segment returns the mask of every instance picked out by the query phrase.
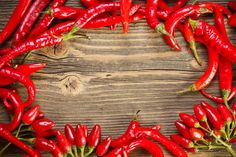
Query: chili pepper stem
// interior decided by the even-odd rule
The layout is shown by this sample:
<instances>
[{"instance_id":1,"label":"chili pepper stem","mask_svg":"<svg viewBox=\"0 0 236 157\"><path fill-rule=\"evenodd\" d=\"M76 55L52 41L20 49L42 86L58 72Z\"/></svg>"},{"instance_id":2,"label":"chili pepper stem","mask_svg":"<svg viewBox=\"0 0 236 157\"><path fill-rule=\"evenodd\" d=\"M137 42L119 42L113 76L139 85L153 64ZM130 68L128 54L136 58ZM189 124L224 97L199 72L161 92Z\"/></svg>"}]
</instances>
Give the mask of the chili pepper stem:
<instances>
[{"instance_id":1,"label":"chili pepper stem","mask_svg":"<svg viewBox=\"0 0 236 157\"><path fill-rule=\"evenodd\" d=\"M79 147L80 151L80 157L84 157L85 146L81 146L83 147Z\"/></svg>"},{"instance_id":2,"label":"chili pepper stem","mask_svg":"<svg viewBox=\"0 0 236 157\"><path fill-rule=\"evenodd\" d=\"M190 18L189 17L188 21L194 33L194 29L195 30L197 26L199 21L197 20L193 20Z\"/></svg>"},{"instance_id":3,"label":"chili pepper stem","mask_svg":"<svg viewBox=\"0 0 236 157\"><path fill-rule=\"evenodd\" d=\"M228 98L230 94L230 90L223 90L221 91L224 102L224 103L229 110L230 108L228 104Z\"/></svg>"},{"instance_id":4,"label":"chili pepper stem","mask_svg":"<svg viewBox=\"0 0 236 157\"><path fill-rule=\"evenodd\" d=\"M193 40L189 42L190 49L191 49L196 60L199 65L202 66L202 64L199 56L196 49L196 44L194 40Z\"/></svg>"},{"instance_id":5,"label":"chili pepper stem","mask_svg":"<svg viewBox=\"0 0 236 157\"><path fill-rule=\"evenodd\" d=\"M231 135L230 134L231 129L230 128L231 122L227 122L226 125L226 132L229 139Z\"/></svg>"},{"instance_id":6,"label":"chili pepper stem","mask_svg":"<svg viewBox=\"0 0 236 157\"><path fill-rule=\"evenodd\" d=\"M178 94L183 94L189 92L194 92L198 90L196 89L195 85L192 85L187 88L180 91L175 92Z\"/></svg>"},{"instance_id":7,"label":"chili pepper stem","mask_svg":"<svg viewBox=\"0 0 236 157\"><path fill-rule=\"evenodd\" d=\"M88 147L88 151L84 156L86 157L90 155L94 150L94 147Z\"/></svg>"},{"instance_id":8,"label":"chili pepper stem","mask_svg":"<svg viewBox=\"0 0 236 157\"><path fill-rule=\"evenodd\" d=\"M72 146L72 150L74 154L75 157L78 157L78 151L76 146L74 146L76 145Z\"/></svg>"},{"instance_id":9,"label":"chili pepper stem","mask_svg":"<svg viewBox=\"0 0 236 157\"><path fill-rule=\"evenodd\" d=\"M32 52L33 51L30 51L26 53L23 58L21 62L21 64L24 64L26 60L27 59L31 56Z\"/></svg>"},{"instance_id":10,"label":"chili pepper stem","mask_svg":"<svg viewBox=\"0 0 236 157\"><path fill-rule=\"evenodd\" d=\"M170 37L172 41L173 40L175 44L174 46L177 46L177 42L175 38L166 31L164 23L161 23L157 25L155 30L161 33Z\"/></svg>"}]
</instances>

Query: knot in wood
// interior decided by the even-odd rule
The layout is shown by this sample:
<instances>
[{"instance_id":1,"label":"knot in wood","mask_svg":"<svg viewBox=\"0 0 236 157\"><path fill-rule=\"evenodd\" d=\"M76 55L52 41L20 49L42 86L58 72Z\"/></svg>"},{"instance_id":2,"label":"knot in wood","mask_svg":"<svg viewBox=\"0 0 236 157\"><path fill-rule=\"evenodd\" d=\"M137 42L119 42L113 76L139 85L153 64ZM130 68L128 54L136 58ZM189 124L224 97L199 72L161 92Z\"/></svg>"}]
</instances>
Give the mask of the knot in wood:
<instances>
[{"instance_id":1,"label":"knot in wood","mask_svg":"<svg viewBox=\"0 0 236 157\"><path fill-rule=\"evenodd\" d=\"M73 95L73 96L77 95L81 92L82 88L82 84L79 77L75 75L68 75L70 76L66 76L63 80L62 78L61 85L61 87L63 95Z\"/></svg>"},{"instance_id":2,"label":"knot in wood","mask_svg":"<svg viewBox=\"0 0 236 157\"><path fill-rule=\"evenodd\" d=\"M62 58L66 55L68 51L68 47L66 43L66 42L61 43L63 44L57 45L56 45L48 47L42 49L43 52L47 54L47 56L52 57L50 58L55 58L57 59Z\"/></svg>"}]
</instances>

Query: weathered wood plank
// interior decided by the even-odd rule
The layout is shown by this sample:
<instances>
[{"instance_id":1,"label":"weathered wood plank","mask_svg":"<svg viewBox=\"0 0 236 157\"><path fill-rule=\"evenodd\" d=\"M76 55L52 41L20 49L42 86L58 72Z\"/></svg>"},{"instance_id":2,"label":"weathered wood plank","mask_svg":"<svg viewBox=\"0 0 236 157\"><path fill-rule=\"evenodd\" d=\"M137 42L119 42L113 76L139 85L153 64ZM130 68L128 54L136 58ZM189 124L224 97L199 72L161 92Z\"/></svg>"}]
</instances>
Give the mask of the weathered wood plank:
<instances>
[{"instance_id":1,"label":"weathered wood plank","mask_svg":"<svg viewBox=\"0 0 236 157\"><path fill-rule=\"evenodd\" d=\"M183 39L180 33L176 33L176 38L180 43L183 49L180 53L172 50L166 44L160 34L154 32L148 28L144 20L136 24L130 24L130 31L128 35L122 34L122 27L119 25L116 31L111 31L107 28L91 30L82 30L81 32L91 37L91 40L83 39L75 39L64 43L63 47L52 48L39 50L34 52L27 62L29 63L42 62L47 63L47 67L31 76L35 83L38 91L36 102L41 105L48 118L51 118L57 122L56 128L61 129L66 122L75 125L79 122L86 124L91 128L93 124L98 123L102 125L103 137L108 135L119 136L126 128L133 115L137 110L141 110L141 123L145 126L149 126L159 124L162 126L162 132L168 136L176 131L173 123L178 117L178 113L182 111L192 113L192 108L194 104L206 99L202 97L199 93L191 93L183 95L177 95L176 91L183 89L192 83L203 73L207 65L207 54L205 48L199 44L198 49L204 63L203 67L199 67L193 58L191 53L187 52L186 44ZM0 5L0 29L4 27L17 1L1 0ZM226 156L224 152L204 152L193 156L197 156L221 157ZM218 85L217 78L208 89L210 93L218 93ZM227 27L232 42L236 43L234 39L236 32L234 29ZM12 149L4 156L15 157L19 155L17 150ZM77 0L70 0L66 5L77 6L81 5ZM7 119L5 112L1 109L0 121L6 121ZM26 97L25 90L22 86L16 85L24 98ZM147 154L138 150L133 156L142 156ZM216 1L225 4L227 1ZM166 156L171 156L166 152Z\"/></svg>"}]
</instances>

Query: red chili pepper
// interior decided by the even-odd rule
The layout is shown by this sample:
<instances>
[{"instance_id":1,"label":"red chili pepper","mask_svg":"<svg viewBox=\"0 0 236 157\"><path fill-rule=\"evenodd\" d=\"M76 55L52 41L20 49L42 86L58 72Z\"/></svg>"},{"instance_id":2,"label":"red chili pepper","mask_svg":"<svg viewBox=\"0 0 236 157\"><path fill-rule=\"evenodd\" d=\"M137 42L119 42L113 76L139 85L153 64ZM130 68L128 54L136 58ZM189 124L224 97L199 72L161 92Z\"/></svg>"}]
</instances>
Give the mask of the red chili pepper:
<instances>
[{"instance_id":1,"label":"red chili pepper","mask_svg":"<svg viewBox=\"0 0 236 157\"><path fill-rule=\"evenodd\" d=\"M8 47L0 49L0 53L1 55L4 54L9 53L12 49L12 47Z\"/></svg>"},{"instance_id":2,"label":"red chili pepper","mask_svg":"<svg viewBox=\"0 0 236 157\"><path fill-rule=\"evenodd\" d=\"M189 129L185 124L178 120L175 122L175 125L180 134L184 137L188 139L191 139L191 137L189 133Z\"/></svg>"},{"instance_id":3,"label":"red chili pepper","mask_svg":"<svg viewBox=\"0 0 236 157\"><path fill-rule=\"evenodd\" d=\"M82 4L87 7L89 7L94 6L99 4L99 1L97 0L81 0Z\"/></svg>"},{"instance_id":4,"label":"red chili pepper","mask_svg":"<svg viewBox=\"0 0 236 157\"><path fill-rule=\"evenodd\" d=\"M128 32L129 16L130 11L132 3L132 0L121 0L120 3L120 11L121 17L123 28L124 33L127 33Z\"/></svg>"},{"instance_id":5,"label":"red chili pepper","mask_svg":"<svg viewBox=\"0 0 236 157\"><path fill-rule=\"evenodd\" d=\"M196 117L199 121L206 122L207 120L207 116L205 111L201 106L197 104L198 105L194 105L194 112L196 116Z\"/></svg>"},{"instance_id":6,"label":"red chili pepper","mask_svg":"<svg viewBox=\"0 0 236 157\"><path fill-rule=\"evenodd\" d=\"M158 0L157 4L158 2L157 7L160 9L166 11L168 11L170 8L167 3L163 0Z\"/></svg>"},{"instance_id":7,"label":"red chili pepper","mask_svg":"<svg viewBox=\"0 0 236 157\"><path fill-rule=\"evenodd\" d=\"M227 3L228 6L231 10L236 11L236 1L231 1Z\"/></svg>"},{"instance_id":8,"label":"red chili pepper","mask_svg":"<svg viewBox=\"0 0 236 157\"><path fill-rule=\"evenodd\" d=\"M41 107L37 104L38 105L35 105L30 109L25 112L23 116L22 120L25 125L29 125L33 123L35 121L39 114L40 108Z\"/></svg>"},{"instance_id":9,"label":"red chili pepper","mask_svg":"<svg viewBox=\"0 0 236 157\"><path fill-rule=\"evenodd\" d=\"M80 149L81 157L84 157L84 151L87 140L87 135L86 137L87 132L86 134L84 127L80 124L79 123L76 127L75 134L75 142L76 146Z\"/></svg>"},{"instance_id":10,"label":"red chili pepper","mask_svg":"<svg viewBox=\"0 0 236 157\"><path fill-rule=\"evenodd\" d=\"M178 114L180 115L179 116L184 123L186 125L190 127L195 127L196 128L200 127L200 125L197 119L194 117L186 113L182 112Z\"/></svg>"},{"instance_id":11,"label":"red chili pepper","mask_svg":"<svg viewBox=\"0 0 236 157\"><path fill-rule=\"evenodd\" d=\"M123 148L116 148L111 151L106 155L103 157L121 157L123 152Z\"/></svg>"},{"instance_id":12,"label":"red chili pepper","mask_svg":"<svg viewBox=\"0 0 236 157\"><path fill-rule=\"evenodd\" d=\"M40 119L44 117L45 116L44 112L39 111L39 113L37 119Z\"/></svg>"},{"instance_id":13,"label":"red chili pepper","mask_svg":"<svg viewBox=\"0 0 236 157\"><path fill-rule=\"evenodd\" d=\"M231 141L228 142L232 143L236 143L236 137L235 137L229 140Z\"/></svg>"},{"instance_id":14,"label":"red chili pepper","mask_svg":"<svg viewBox=\"0 0 236 157\"><path fill-rule=\"evenodd\" d=\"M113 137L109 136L105 139L99 144L98 145L96 149L96 154L99 156L103 156L107 153L111 143L112 139L112 138Z\"/></svg>"},{"instance_id":15,"label":"red chili pepper","mask_svg":"<svg viewBox=\"0 0 236 157\"><path fill-rule=\"evenodd\" d=\"M88 129L86 125L83 125L84 134L87 140L88 134Z\"/></svg>"},{"instance_id":16,"label":"red chili pepper","mask_svg":"<svg viewBox=\"0 0 236 157\"><path fill-rule=\"evenodd\" d=\"M64 127L64 129L65 135L68 141L69 141L71 146L75 145L75 131L73 127L69 124L66 124Z\"/></svg>"},{"instance_id":17,"label":"red chili pepper","mask_svg":"<svg viewBox=\"0 0 236 157\"><path fill-rule=\"evenodd\" d=\"M236 14L234 14L229 18L228 19L228 25L234 27L236 26L236 22L235 17L236 19Z\"/></svg>"},{"instance_id":18,"label":"red chili pepper","mask_svg":"<svg viewBox=\"0 0 236 157\"><path fill-rule=\"evenodd\" d=\"M145 138L141 138L143 139L138 139L133 141L128 145L124 147L126 154L127 152L127 155L131 153L134 150L140 147L147 151L148 152L154 157L164 157L164 155L162 149L154 142Z\"/></svg>"},{"instance_id":19,"label":"red chili pepper","mask_svg":"<svg viewBox=\"0 0 236 157\"><path fill-rule=\"evenodd\" d=\"M190 140L181 136L177 134L173 134L169 136L171 137L170 138L175 142L185 148L190 148L194 147L194 143Z\"/></svg>"},{"instance_id":20,"label":"red chili pepper","mask_svg":"<svg viewBox=\"0 0 236 157\"><path fill-rule=\"evenodd\" d=\"M42 151L50 152L54 150L55 149L53 144L50 143L49 140L48 140L44 138L36 137L33 141L34 146L37 150Z\"/></svg>"},{"instance_id":21,"label":"red chili pepper","mask_svg":"<svg viewBox=\"0 0 236 157\"><path fill-rule=\"evenodd\" d=\"M45 14L42 18L37 24L37 26L32 29L29 34L30 39L31 38L35 37L39 35L48 29L48 28L54 19L54 18L47 14ZM50 6L50 8L55 8L59 6L63 5L66 0L53 0Z\"/></svg>"},{"instance_id":22,"label":"red chili pepper","mask_svg":"<svg viewBox=\"0 0 236 157\"><path fill-rule=\"evenodd\" d=\"M184 35L185 39L188 43L190 47L190 49L191 49L193 53L195 58L199 65L201 65L201 62L198 54L196 48L196 44L194 36L194 34L190 25L188 21L186 20L184 24Z\"/></svg>"},{"instance_id":23,"label":"red chili pepper","mask_svg":"<svg viewBox=\"0 0 236 157\"><path fill-rule=\"evenodd\" d=\"M190 128L190 130L189 131L192 138L193 139L199 141L203 139L204 137L204 133L199 129L194 128Z\"/></svg>"},{"instance_id":24,"label":"red chili pepper","mask_svg":"<svg viewBox=\"0 0 236 157\"><path fill-rule=\"evenodd\" d=\"M36 157L40 157L38 153L31 148L31 147L26 144L22 142L13 135L12 136L11 132L2 125L0 123L0 137L13 144L24 151L31 156Z\"/></svg>"},{"instance_id":25,"label":"red chili pepper","mask_svg":"<svg viewBox=\"0 0 236 157\"><path fill-rule=\"evenodd\" d=\"M170 140L159 132L152 129L147 128L143 129L144 128L140 128L139 127L138 132L146 135L151 137L155 140L161 144L170 152L174 155L176 156L187 157L188 157L187 153L179 146L177 144Z\"/></svg>"},{"instance_id":26,"label":"red chili pepper","mask_svg":"<svg viewBox=\"0 0 236 157\"><path fill-rule=\"evenodd\" d=\"M201 94L210 99L218 103L224 103L224 101L222 97L210 95L211 94L206 93L206 91L202 90L201 91L200 90ZM233 87L229 96L228 97L227 101L229 101L234 98L234 97L236 94L236 86L234 87Z\"/></svg>"},{"instance_id":27,"label":"red chili pepper","mask_svg":"<svg viewBox=\"0 0 236 157\"><path fill-rule=\"evenodd\" d=\"M58 144L59 147L63 154L70 153L71 153L71 145L70 143L62 132L63 131L57 130L56 129L55 133Z\"/></svg>"},{"instance_id":28,"label":"red chili pepper","mask_svg":"<svg viewBox=\"0 0 236 157\"><path fill-rule=\"evenodd\" d=\"M14 110L14 115L11 121L12 122L6 123L8 124L3 124L1 123L0 125L3 126L10 131L12 131L16 129L19 125L22 119L22 118L24 111L24 107L23 103L21 99L17 93L13 91L9 91L5 89L1 88L0 89L0 96L4 98L10 102L11 106L13 106Z\"/></svg>"},{"instance_id":29,"label":"red chili pepper","mask_svg":"<svg viewBox=\"0 0 236 157\"><path fill-rule=\"evenodd\" d=\"M36 93L36 89L33 82L30 78L25 75L24 75L18 71L10 67L5 67L0 69L0 75L7 77L9 77L20 82L21 83L25 86L28 92L28 98L26 102L24 104L25 107L27 107L33 103Z\"/></svg>"},{"instance_id":30,"label":"red chili pepper","mask_svg":"<svg viewBox=\"0 0 236 157\"><path fill-rule=\"evenodd\" d=\"M53 157L63 157L63 153L62 152L58 146L55 141L51 140L48 141L54 146L53 152L52 150Z\"/></svg>"},{"instance_id":31,"label":"red chili pepper","mask_svg":"<svg viewBox=\"0 0 236 157\"><path fill-rule=\"evenodd\" d=\"M207 115L207 117L215 129L220 130L224 128L224 122L223 122L219 113L216 109L207 103L203 101L202 100L201 105L202 107L205 111Z\"/></svg>"},{"instance_id":32,"label":"red chili pepper","mask_svg":"<svg viewBox=\"0 0 236 157\"><path fill-rule=\"evenodd\" d=\"M24 16L21 20L20 26L19 27L16 32L14 36L13 43L13 45L16 45L23 41L26 36L27 36L30 31L30 30L37 19L41 12L47 5L50 1L51 0L35 0L33 3L24 15Z\"/></svg>"},{"instance_id":33,"label":"red chili pepper","mask_svg":"<svg viewBox=\"0 0 236 157\"><path fill-rule=\"evenodd\" d=\"M146 7L146 16L147 22L150 28L151 28L157 31L161 32L161 33L169 36L169 35L166 30L164 24L159 22L159 21L156 14L157 10L158 2L160 0L147 0Z\"/></svg>"},{"instance_id":34,"label":"red chili pepper","mask_svg":"<svg viewBox=\"0 0 236 157\"><path fill-rule=\"evenodd\" d=\"M219 112L223 121L223 122L227 123L231 123L233 120L234 119L233 116L230 111L225 105L221 104L220 103L217 107L218 112Z\"/></svg>"},{"instance_id":35,"label":"red chili pepper","mask_svg":"<svg viewBox=\"0 0 236 157\"><path fill-rule=\"evenodd\" d=\"M96 124L91 131L88 137L87 138L88 147L89 151L87 154L91 154L93 151L97 146L100 140L101 134L101 126L97 124Z\"/></svg>"},{"instance_id":36,"label":"red chili pepper","mask_svg":"<svg viewBox=\"0 0 236 157\"><path fill-rule=\"evenodd\" d=\"M204 21L202 20L198 21L194 21L192 20L191 22L196 35L197 36L201 37L205 40L206 44L210 45L218 50L217 52L224 57L229 60L233 62L236 62L236 57L235 52L236 48L230 44L226 41L224 39L220 34L215 27L208 24Z\"/></svg>"},{"instance_id":37,"label":"red chili pepper","mask_svg":"<svg viewBox=\"0 0 236 157\"><path fill-rule=\"evenodd\" d=\"M111 147L115 148L122 147L124 145L126 145L130 143L135 138L137 130L140 126L140 123L136 120L132 120L129 125L128 128L125 133L116 139L111 142Z\"/></svg>"},{"instance_id":38,"label":"red chili pepper","mask_svg":"<svg viewBox=\"0 0 236 157\"><path fill-rule=\"evenodd\" d=\"M10 36L17 27L21 20L24 14L29 6L31 2L31 0L20 0L18 4L12 14L8 22L0 34L0 45Z\"/></svg>"},{"instance_id":39,"label":"red chili pepper","mask_svg":"<svg viewBox=\"0 0 236 157\"><path fill-rule=\"evenodd\" d=\"M187 5L185 4L189 1L187 0L178 0L176 4L171 8L167 11L170 13L174 12L181 8L185 5Z\"/></svg>"},{"instance_id":40,"label":"red chili pepper","mask_svg":"<svg viewBox=\"0 0 236 157\"><path fill-rule=\"evenodd\" d=\"M44 132L51 130L55 125L55 122L49 119L45 118L41 119L36 120L38 121L33 122L33 124L31 126L32 130L35 132L41 133Z\"/></svg>"},{"instance_id":41,"label":"red chili pepper","mask_svg":"<svg viewBox=\"0 0 236 157\"><path fill-rule=\"evenodd\" d=\"M85 12L85 10L81 8L76 8L68 6L62 6L60 7L50 8L49 12L50 16L55 17L53 18L65 19L69 18L70 19L75 19L84 14Z\"/></svg>"}]
</instances>

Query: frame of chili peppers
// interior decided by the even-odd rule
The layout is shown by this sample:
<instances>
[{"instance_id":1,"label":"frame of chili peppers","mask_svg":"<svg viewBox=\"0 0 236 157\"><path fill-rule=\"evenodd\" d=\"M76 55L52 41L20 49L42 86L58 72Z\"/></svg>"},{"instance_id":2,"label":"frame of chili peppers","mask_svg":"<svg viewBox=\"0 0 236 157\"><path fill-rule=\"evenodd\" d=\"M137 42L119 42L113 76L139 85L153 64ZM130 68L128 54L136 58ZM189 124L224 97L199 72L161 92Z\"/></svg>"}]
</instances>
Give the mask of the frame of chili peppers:
<instances>
[{"instance_id":1,"label":"frame of chili peppers","mask_svg":"<svg viewBox=\"0 0 236 157\"><path fill-rule=\"evenodd\" d=\"M203 3L186 5L187 0L178 0L173 7L169 7L167 3L163 0L147 0L145 9L143 3L135 4L130 0L122 0L119 2L114 2L99 0L80 0L87 9L64 6L65 0L53 0L43 16L37 23L37 27L33 27L41 12L48 6L51 0L20 0L10 19L0 34L0 45L14 32L12 43L7 47L0 49L1 58L0 63L0 86L10 85L14 82L20 82L25 86L28 92L28 99L23 103L16 90L11 90L4 87L0 88L0 96L12 120L8 123L0 123L0 137L8 142L5 147L1 149L0 154L1 156L11 143L26 152L25 157L31 156L36 157L42 156L41 152L51 152L54 157L62 157L66 156L79 157L77 156L85 157L90 155L95 149L98 156L108 156L110 157L127 156L134 150L140 147L148 151L153 156L160 157L164 156L162 150L152 139L163 145L169 152L178 157L186 157L189 155L184 151L195 152L202 149L225 149L232 156L236 157L236 153L232 148L232 144L236 142L236 102L231 106L227 103L232 99L236 93L236 87L232 87L232 63L236 62L235 47L230 41L227 36L224 21L224 14L226 17L230 26L236 27L236 13L232 14L226 7L216 3ZM128 26L130 22L136 22L146 17L148 27L163 34L167 43L177 50L182 50L174 38L174 33L177 27L183 34L198 63L201 65L201 60L197 53L196 42L199 42L206 46L208 50L209 62L208 67L203 75L192 85L179 93L190 91L199 91L208 98L220 104L215 108L204 101L194 106L194 116L183 112L179 114L180 119L175 122L176 127L180 134L172 134L169 139L159 132L160 126L158 125L147 128L141 127L138 117L138 112L130 123L125 133L116 139L109 136L100 143L101 130L101 126L96 124L88 135L88 129L86 125L79 124L74 128L70 124L66 124L64 128L64 132L54 129L55 123L51 119L44 118L44 114L40 109L40 105L35 105L30 107L34 101L36 90L34 84L29 75L45 67L45 64L21 64L13 67L11 60L18 56L42 47L55 45L75 37L87 37L84 35L75 35L81 28L98 28L108 26L112 29L115 29L118 23L122 23L124 33L128 33ZM203 90L209 85L216 74L219 67L219 81L222 97L212 96ZM215 26L210 25L203 20L198 20L198 17L207 13L214 13ZM52 22L55 18L60 19L70 19L69 21L63 22L51 27ZM228 6L232 11L236 11L236 2L228 2Z\"/></svg>"}]
</instances>

